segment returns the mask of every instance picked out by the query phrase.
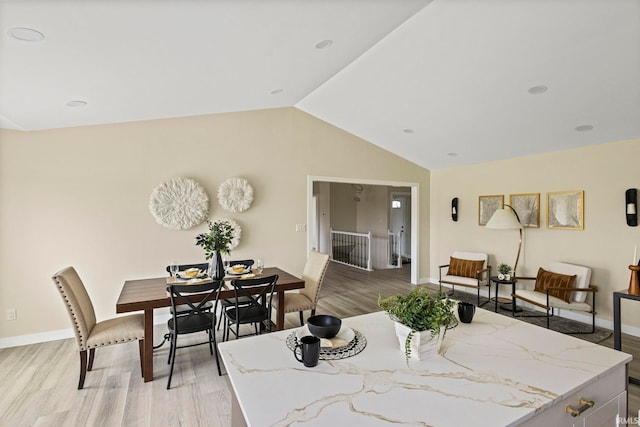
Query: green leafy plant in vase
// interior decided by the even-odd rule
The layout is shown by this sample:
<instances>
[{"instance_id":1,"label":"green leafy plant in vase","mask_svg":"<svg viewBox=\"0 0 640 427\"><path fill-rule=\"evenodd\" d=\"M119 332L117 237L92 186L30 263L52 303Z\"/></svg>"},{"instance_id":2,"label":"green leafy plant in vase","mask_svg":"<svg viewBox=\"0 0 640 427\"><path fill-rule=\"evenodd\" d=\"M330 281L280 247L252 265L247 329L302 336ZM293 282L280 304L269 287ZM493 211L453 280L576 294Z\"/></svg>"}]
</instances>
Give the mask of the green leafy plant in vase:
<instances>
[{"instance_id":1,"label":"green leafy plant in vase","mask_svg":"<svg viewBox=\"0 0 640 427\"><path fill-rule=\"evenodd\" d=\"M214 279L222 279L225 274L224 267L221 254L229 254L231 249L239 244L240 232L240 228L235 221L228 219L218 219L214 221L207 221L209 231L206 233L202 233L196 236L196 245L203 247L205 254L205 259L211 259L210 276Z\"/></svg>"},{"instance_id":2,"label":"green leafy plant in vase","mask_svg":"<svg viewBox=\"0 0 640 427\"><path fill-rule=\"evenodd\" d=\"M435 356L438 352L447 329L457 326L457 319L453 309L456 303L444 293L439 292L434 296L422 288L418 288L406 295L399 294L382 299L379 295L378 306L387 312L395 324L396 333L398 336L401 348L405 353L407 365L409 365L409 359L413 357L420 360Z\"/></svg>"},{"instance_id":3,"label":"green leafy plant in vase","mask_svg":"<svg viewBox=\"0 0 640 427\"><path fill-rule=\"evenodd\" d=\"M503 263L498 266L499 276L498 274L498 279L503 280L511 280L511 277L512 267L506 264Z\"/></svg>"}]
</instances>

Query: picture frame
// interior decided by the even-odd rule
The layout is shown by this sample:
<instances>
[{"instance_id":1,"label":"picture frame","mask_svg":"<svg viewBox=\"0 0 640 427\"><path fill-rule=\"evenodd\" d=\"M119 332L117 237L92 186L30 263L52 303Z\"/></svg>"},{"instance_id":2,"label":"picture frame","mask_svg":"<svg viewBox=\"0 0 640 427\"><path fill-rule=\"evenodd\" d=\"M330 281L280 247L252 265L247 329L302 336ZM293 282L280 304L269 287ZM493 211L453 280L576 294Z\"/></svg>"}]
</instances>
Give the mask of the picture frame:
<instances>
[{"instance_id":1,"label":"picture frame","mask_svg":"<svg viewBox=\"0 0 640 427\"><path fill-rule=\"evenodd\" d=\"M504 195L486 195L484 196L479 196L479 210L478 217L479 225L485 226L497 209L503 208L504 204Z\"/></svg>"},{"instance_id":2,"label":"picture frame","mask_svg":"<svg viewBox=\"0 0 640 427\"><path fill-rule=\"evenodd\" d=\"M515 210L520 221L523 226L529 228L540 228L540 193L524 193L522 194L509 194L509 205Z\"/></svg>"},{"instance_id":3,"label":"picture frame","mask_svg":"<svg viewBox=\"0 0 640 427\"><path fill-rule=\"evenodd\" d=\"M569 191L547 192L547 227L551 229L559 229L584 230L584 191L580 190L573 190Z\"/></svg>"}]
</instances>

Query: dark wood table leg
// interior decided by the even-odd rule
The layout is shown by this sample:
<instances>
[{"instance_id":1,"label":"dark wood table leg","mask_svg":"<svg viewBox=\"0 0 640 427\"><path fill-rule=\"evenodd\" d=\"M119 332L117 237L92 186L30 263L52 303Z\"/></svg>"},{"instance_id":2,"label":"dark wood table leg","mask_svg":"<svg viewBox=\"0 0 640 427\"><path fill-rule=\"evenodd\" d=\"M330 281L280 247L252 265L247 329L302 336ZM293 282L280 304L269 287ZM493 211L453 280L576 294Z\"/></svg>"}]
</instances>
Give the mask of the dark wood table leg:
<instances>
[{"instance_id":1,"label":"dark wood table leg","mask_svg":"<svg viewBox=\"0 0 640 427\"><path fill-rule=\"evenodd\" d=\"M144 368L144 382L149 382L153 380L153 309L146 309L144 312Z\"/></svg>"},{"instance_id":2,"label":"dark wood table leg","mask_svg":"<svg viewBox=\"0 0 640 427\"><path fill-rule=\"evenodd\" d=\"M284 315L285 293L286 292L282 291L277 293L278 295L278 304L276 324L276 330L283 330L284 328Z\"/></svg>"}]
</instances>

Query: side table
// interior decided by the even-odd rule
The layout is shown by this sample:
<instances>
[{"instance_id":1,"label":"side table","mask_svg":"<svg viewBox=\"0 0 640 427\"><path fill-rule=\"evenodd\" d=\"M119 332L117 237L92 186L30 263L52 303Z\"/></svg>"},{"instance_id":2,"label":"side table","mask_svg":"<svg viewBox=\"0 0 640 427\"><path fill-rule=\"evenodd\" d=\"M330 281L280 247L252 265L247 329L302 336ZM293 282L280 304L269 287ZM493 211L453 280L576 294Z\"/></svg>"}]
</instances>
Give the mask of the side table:
<instances>
[{"instance_id":1,"label":"side table","mask_svg":"<svg viewBox=\"0 0 640 427\"><path fill-rule=\"evenodd\" d=\"M614 291L613 294L614 320L614 329L613 333L614 339L614 350L621 350L621 337L621 304L620 302L622 298L631 300L640 301L640 295L633 295L629 294L627 290L621 290L619 291ZM630 384L640 385L640 379L634 378L629 375L628 379Z\"/></svg>"},{"instance_id":2,"label":"side table","mask_svg":"<svg viewBox=\"0 0 640 427\"><path fill-rule=\"evenodd\" d=\"M516 306L515 300L512 296L511 299L503 298L498 298L499 292L498 294L499 285L512 285L511 294L515 293L515 285L517 282L517 280L502 280L495 276L491 276L490 280L495 284L495 294L496 296L494 300L495 304L494 312L498 312L498 303L501 303L500 308L504 310L508 310L512 311L513 316L517 312L523 311L520 309Z\"/></svg>"}]
</instances>

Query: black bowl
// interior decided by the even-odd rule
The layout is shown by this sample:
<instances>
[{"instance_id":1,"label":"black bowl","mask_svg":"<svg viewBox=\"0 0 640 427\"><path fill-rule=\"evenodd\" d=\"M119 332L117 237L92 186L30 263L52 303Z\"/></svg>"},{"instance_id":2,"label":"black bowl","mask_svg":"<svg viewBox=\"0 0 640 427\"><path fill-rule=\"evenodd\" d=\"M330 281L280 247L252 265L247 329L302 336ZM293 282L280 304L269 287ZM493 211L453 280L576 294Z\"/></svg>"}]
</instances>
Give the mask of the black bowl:
<instances>
[{"instance_id":1,"label":"black bowl","mask_svg":"<svg viewBox=\"0 0 640 427\"><path fill-rule=\"evenodd\" d=\"M316 315L308 318L307 323L310 332L315 336L319 338L333 338L340 331L341 323L341 319L330 315Z\"/></svg>"}]
</instances>

